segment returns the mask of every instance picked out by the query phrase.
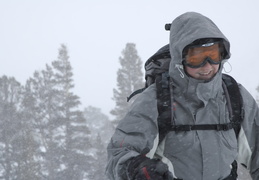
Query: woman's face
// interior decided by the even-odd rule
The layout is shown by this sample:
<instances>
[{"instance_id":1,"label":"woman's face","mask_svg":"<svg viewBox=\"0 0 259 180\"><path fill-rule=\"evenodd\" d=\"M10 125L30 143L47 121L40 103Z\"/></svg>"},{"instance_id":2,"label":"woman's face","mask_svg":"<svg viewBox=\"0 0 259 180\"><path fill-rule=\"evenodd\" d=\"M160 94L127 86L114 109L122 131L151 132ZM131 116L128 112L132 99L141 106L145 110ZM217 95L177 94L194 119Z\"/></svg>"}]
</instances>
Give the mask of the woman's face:
<instances>
[{"instance_id":1,"label":"woman's face","mask_svg":"<svg viewBox=\"0 0 259 180\"><path fill-rule=\"evenodd\" d=\"M203 80L208 80L212 78L218 72L219 66L221 62L220 48L218 43L210 43L199 46L190 47L183 61L183 63L185 66L185 70L187 74L196 79Z\"/></svg>"},{"instance_id":2,"label":"woman's face","mask_svg":"<svg viewBox=\"0 0 259 180\"><path fill-rule=\"evenodd\" d=\"M186 66L185 67L186 72L192 77L196 79L203 80L209 80L213 77L214 77L216 73L217 73L219 68L219 64L210 64L208 61L205 65L199 68L193 68Z\"/></svg>"}]
</instances>

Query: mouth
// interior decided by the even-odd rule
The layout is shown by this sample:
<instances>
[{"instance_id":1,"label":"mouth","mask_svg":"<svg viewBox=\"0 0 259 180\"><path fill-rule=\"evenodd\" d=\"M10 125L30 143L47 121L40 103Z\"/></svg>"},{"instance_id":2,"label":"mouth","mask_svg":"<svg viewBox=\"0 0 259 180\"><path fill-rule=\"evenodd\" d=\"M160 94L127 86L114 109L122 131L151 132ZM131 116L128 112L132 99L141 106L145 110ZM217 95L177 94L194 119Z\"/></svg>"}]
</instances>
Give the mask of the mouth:
<instances>
[{"instance_id":1,"label":"mouth","mask_svg":"<svg viewBox=\"0 0 259 180\"><path fill-rule=\"evenodd\" d=\"M202 76L210 76L210 75L212 72L212 70L211 70L207 72L200 72L199 75Z\"/></svg>"}]
</instances>

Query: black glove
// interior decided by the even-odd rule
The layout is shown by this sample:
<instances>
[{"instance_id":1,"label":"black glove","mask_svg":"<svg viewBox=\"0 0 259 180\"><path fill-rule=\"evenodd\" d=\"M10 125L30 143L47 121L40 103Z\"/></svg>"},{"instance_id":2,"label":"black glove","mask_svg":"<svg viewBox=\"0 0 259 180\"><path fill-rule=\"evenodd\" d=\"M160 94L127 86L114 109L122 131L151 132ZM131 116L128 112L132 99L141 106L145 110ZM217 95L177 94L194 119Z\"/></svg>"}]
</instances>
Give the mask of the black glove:
<instances>
[{"instance_id":1,"label":"black glove","mask_svg":"<svg viewBox=\"0 0 259 180\"><path fill-rule=\"evenodd\" d=\"M128 170L128 175L130 179L131 180L173 180L173 177L171 173L169 172L168 167L168 166L158 159L152 159L148 158L143 155L141 155L129 160L131 162L129 162L127 170Z\"/></svg>"}]
</instances>

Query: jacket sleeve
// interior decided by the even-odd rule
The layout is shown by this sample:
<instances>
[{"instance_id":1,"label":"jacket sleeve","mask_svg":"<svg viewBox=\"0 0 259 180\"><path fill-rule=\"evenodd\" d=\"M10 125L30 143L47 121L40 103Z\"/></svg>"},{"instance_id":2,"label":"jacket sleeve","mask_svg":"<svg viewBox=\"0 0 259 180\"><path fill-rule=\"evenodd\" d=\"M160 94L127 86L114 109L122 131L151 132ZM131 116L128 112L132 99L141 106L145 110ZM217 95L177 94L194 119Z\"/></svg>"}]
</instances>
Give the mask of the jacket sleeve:
<instances>
[{"instance_id":1,"label":"jacket sleeve","mask_svg":"<svg viewBox=\"0 0 259 180\"><path fill-rule=\"evenodd\" d=\"M152 85L137 97L135 101L134 101L125 117L120 121L110 142L107 148L108 158L106 173L109 179L114 180L122 180L127 179L126 171L127 161L128 160L144 152L149 154L153 148L153 147L157 145L156 140L158 139L157 118L158 114L157 109L157 104L156 97L155 86Z\"/></svg>"},{"instance_id":2,"label":"jacket sleeve","mask_svg":"<svg viewBox=\"0 0 259 180\"><path fill-rule=\"evenodd\" d=\"M240 90L243 100L244 119L241 125L241 128L238 139L238 161L249 169L251 176L254 180L258 180L259 178L259 111L258 106L256 102L249 92L241 85L240 86Z\"/></svg>"}]
</instances>

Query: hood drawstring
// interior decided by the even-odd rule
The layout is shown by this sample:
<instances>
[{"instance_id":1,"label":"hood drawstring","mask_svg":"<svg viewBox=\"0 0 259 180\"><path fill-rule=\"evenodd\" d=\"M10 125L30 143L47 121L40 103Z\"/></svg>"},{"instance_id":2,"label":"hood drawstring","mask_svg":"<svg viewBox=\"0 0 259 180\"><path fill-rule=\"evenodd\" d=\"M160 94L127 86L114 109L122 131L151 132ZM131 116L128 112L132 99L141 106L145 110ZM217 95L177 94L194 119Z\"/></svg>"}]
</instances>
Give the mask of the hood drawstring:
<instances>
[{"instance_id":1,"label":"hood drawstring","mask_svg":"<svg viewBox=\"0 0 259 180\"><path fill-rule=\"evenodd\" d=\"M180 73L180 77L183 78L184 78L183 67L184 66L180 64L176 64L175 67L177 68Z\"/></svg>"},{"instance_id":2,"label":"hood drawstring","mask_svg":"<svg viewBox=\"0 0 259 180\"><path fill-rule=\"evenodd\" d=\"M229 73L232 71L232 66L229 62L229 61L226 60L224 63L224 64L223 68L224 72ZM226 70L225 64L228 64L230 68L230 70ZM222 64L223 66L223 63Z\"/></svg>"}]
</instances>

